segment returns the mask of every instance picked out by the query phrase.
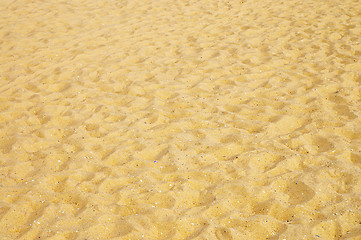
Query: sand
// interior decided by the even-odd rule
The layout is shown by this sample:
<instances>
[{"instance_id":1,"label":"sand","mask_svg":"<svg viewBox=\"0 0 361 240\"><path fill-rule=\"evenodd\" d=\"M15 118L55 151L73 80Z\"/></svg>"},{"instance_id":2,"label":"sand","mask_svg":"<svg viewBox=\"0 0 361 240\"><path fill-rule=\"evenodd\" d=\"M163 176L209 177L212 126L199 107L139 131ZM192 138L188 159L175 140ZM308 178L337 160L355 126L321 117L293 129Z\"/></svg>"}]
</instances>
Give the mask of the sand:
<instances>
[{"instance_id":1,"label":"sand","mask_svg":"<svg viewBox=\"0 0 361 240\"><path fill-rule=\"evenodd\" d=\"M99 0L49 1L3 0L0 4L0 234L1 240L18 239L88 239L316 239L361 239L361 5L359 0L228 0Z\"/></svg>"}]
</instances>

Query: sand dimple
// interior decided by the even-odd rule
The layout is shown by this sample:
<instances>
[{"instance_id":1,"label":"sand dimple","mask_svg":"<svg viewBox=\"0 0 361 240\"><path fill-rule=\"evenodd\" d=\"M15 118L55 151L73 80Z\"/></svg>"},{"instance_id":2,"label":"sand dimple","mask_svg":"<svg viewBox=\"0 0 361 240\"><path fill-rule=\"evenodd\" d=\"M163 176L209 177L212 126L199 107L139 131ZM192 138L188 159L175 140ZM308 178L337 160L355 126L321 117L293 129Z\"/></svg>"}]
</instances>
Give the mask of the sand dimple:
<instances>
[{"instance_id":1,"label":"sand dimple","mask_svg":"<svg viewBox=\"0 0 361 240\"><path fill-rule=\"evenodd\" d=\"M0 71L0 239L7 239L252 239L361 239L361 134L360 115L361 82L360 5L358 1L264 0L232 1L124 0L94 1L82 0L70 2L21 0L1 2L0 11L2 61Z\"/></svg>"}]
</instances>

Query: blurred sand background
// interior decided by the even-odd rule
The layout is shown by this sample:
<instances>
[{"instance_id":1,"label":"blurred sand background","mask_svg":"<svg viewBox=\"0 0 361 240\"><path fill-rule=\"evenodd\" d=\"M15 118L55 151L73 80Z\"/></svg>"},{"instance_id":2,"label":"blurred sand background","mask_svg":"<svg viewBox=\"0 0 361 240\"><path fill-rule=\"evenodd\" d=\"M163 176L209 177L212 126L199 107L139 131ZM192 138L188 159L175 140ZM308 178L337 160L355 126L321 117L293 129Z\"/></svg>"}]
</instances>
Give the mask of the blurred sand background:
<instances>
[{"instance_id":1,"label":"blurred sand background","mask_svg":"<svg viewBox=\"0 0 361 240\"><path fill-rule=\"evenodd\" d=\"M0 4L0 234L1 240L18 239L88 239L311 239L361 239L361 5L359 0L189 0L87 0L59 1L3 0Z\"/></svg>"}]
</instances>

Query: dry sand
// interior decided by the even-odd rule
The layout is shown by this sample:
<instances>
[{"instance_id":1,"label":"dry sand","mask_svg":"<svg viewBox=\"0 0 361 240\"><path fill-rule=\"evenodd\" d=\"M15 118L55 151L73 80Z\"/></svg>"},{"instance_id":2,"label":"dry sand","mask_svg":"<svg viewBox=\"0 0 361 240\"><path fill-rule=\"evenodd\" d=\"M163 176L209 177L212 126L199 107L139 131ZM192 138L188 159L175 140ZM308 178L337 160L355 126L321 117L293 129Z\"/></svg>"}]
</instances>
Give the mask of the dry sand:
<instances>
[{"instance_id":1,"label":"dry sand","mask_svg":"<svg viewBox=\"0 0 361 240\"><path fill-rule=\"evenodd\" d=\"M190 0L87 0L59 1L3 0L0 4L0 42L1 50L0 77L0 239L80 239L256 239L361 239L361 4L359 0Z\"/></svg>"}]
</instances>

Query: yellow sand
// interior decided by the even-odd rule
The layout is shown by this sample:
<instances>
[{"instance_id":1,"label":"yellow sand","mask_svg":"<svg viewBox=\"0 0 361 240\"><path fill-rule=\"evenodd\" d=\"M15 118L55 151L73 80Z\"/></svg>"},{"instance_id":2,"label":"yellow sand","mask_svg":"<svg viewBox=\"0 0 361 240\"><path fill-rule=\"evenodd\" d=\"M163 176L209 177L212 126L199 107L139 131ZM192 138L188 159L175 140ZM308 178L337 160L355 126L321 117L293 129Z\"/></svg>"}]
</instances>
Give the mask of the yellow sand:
<instances>
[{"instance_id":1,"label":"yellow sand","mask_svg":"<svg viewBox=\"0 0 361 240\"><path fill-rule=\"evenodd\" d=\"M88 239L328 239L361 239L361 5L359 0L101 0L50 0L2 0L0 4L0 42L1 46L0 81L0 239Z\"/></svg>"}]
</instances>

